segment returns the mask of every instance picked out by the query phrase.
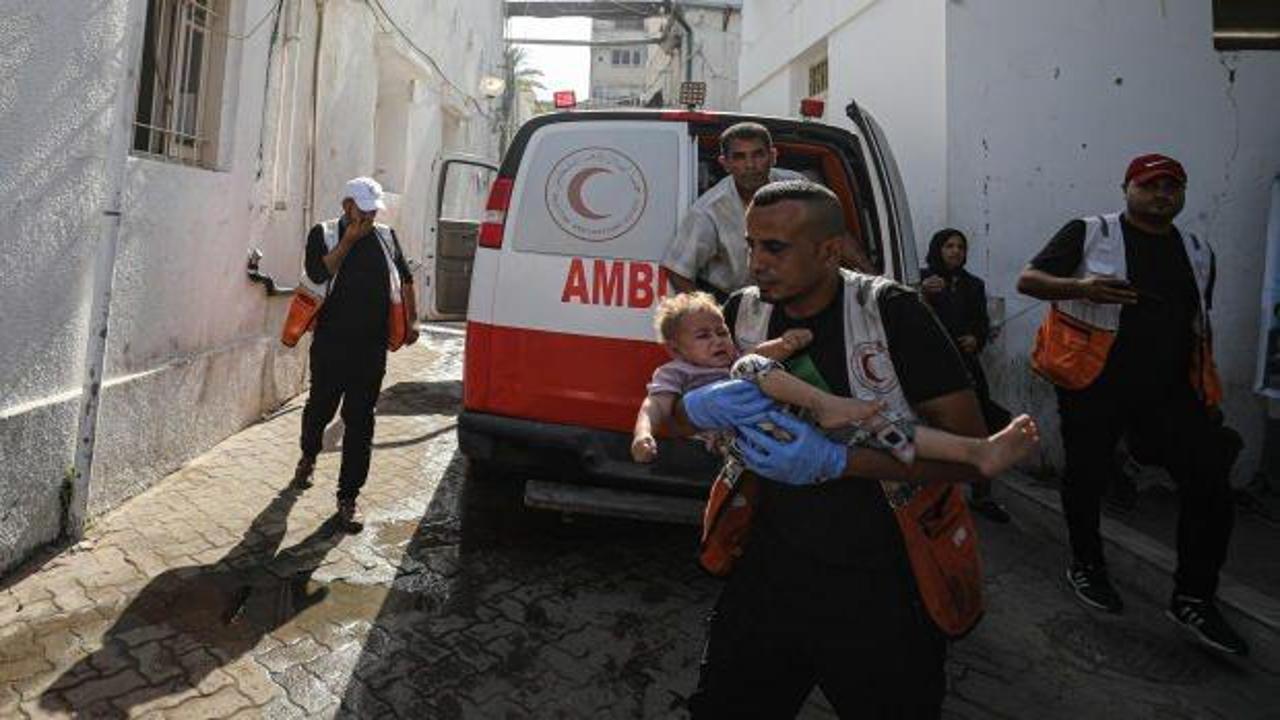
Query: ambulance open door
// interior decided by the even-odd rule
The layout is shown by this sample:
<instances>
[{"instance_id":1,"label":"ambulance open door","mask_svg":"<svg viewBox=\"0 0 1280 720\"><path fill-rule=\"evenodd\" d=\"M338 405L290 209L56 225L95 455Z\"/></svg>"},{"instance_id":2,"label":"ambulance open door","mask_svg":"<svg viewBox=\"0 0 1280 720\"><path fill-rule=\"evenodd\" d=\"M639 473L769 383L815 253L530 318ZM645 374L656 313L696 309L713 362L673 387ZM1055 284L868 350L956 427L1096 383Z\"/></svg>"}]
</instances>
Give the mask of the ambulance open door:
<instances>
[{"instance_id":1,"label":"ambulance open door","mask_svg":"<svg viewBox=\"0 0 1280 720\"><path fill-rule=\"evenodd\" d=\"M436 221L433 229L434 247L428 254L431 291L426 314L431 320L446 320L463 319L466 315L473 263L478 233L488 192L498 168L496 164L480 157L464 155L450 155L443 160L437 182Z\"/></svg>"}]
</instances>

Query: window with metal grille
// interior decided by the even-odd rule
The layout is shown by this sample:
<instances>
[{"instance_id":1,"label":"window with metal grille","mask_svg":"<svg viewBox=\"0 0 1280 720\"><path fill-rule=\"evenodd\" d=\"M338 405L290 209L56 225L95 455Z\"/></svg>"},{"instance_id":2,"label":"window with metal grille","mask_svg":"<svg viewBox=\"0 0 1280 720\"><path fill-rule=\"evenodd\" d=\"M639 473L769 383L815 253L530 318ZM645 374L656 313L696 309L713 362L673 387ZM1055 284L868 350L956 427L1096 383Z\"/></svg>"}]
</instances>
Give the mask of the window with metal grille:
<instances>
[{"instance_id":1,"label":"window with metal grille","mask_svg":"<svg viewBox=\"0 0 1280 720\"><path fill-rule=\"evenodd\" d=\"M1214 47L1219 50L1280 50L1280 3L1275 0L1214 0L1213 6L1214 28Z\"/></svg>"},{"instance_id":2,"label":"window with metal grille","mask_svg":"<svg viewBox=\"0 0 1280 720\"><path fill-rule=\"evenodd\" d=\"M828 90L828 62L825 57L822 60L809 67L808 73L809 77L808 88L808 97L817 97L823 95Z\"/></svg>"},{"instance_id":3,"label":"window with metal grille","mask_svg":"<svg viewBox=\"0 0 1280 720\"><path fill-rule=\"evenodd\" d=\"M134 127L133 153L206 168L215 168L217 161L217 141L226 50L226 0L149 0Z\"/></svg>"}]
</instances>

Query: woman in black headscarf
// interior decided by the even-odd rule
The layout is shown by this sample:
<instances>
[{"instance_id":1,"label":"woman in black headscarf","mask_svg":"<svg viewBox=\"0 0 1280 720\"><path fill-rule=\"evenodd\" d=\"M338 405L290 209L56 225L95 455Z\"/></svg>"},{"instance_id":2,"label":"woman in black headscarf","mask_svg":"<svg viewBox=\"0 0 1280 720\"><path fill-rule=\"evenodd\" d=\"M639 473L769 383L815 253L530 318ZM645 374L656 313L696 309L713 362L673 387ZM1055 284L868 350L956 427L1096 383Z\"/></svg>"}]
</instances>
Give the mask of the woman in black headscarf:
<instances>
[{"instance_id":1,"label":"woman in black headscarf","mask_svg":"<svg viewBox=\"0 0 1280 720\"><path fill-rule=\"evenodd\" d=\"M991 400L988 384L978 357L990 337L990 325L986 302L985 286L982 280L964 269L967 260L968 240L960 230L948 228L939 231L932 237L926 259L927 267L921 271L923 296L930 305L957 346L970 373L988 429L994 431L1007 425L1012 418L1009 412ZM990 497L990 487L989 483L975 486L970 504L972 509L997 522L1008 522L1009 514Z\"/></svg>"}]
</instances>

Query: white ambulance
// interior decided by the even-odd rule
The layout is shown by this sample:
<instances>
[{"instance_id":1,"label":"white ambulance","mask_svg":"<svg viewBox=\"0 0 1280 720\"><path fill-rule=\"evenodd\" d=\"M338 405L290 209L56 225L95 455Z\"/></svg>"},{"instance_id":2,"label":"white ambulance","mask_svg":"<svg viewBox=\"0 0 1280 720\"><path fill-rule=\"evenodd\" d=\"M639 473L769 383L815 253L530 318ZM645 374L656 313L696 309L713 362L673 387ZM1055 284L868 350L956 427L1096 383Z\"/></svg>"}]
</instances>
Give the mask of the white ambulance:
<instances>
[{"instance_id":1,"label":"white ambulance","mask_svg":"<svg viewBox=\"0 0 1280 720\"><path fill-rule=\"evenodd\" d=\"M843 201L848 226L877 271L909 284L917 281L918 265L905 194L882 131L866 113L851 103L847 110L856 131L804 120L674 110L574 112L538 116L524 125L514 139L493 182L471 262L464 368L464 408L459 420L459 441L474 473L524 484L525 501L530 506L654 519L696 519L717 466L716 459L687 439L661 440L658 462L648 466L631 462L629 434L653 368L669 359L651 329L654 306L670 289L659 263L689 205L724 175L717 162L719 133L737 121L752 120L769 127L779 154L778 166L798 171L829 186Z\"/></svg>"}]
</instances>

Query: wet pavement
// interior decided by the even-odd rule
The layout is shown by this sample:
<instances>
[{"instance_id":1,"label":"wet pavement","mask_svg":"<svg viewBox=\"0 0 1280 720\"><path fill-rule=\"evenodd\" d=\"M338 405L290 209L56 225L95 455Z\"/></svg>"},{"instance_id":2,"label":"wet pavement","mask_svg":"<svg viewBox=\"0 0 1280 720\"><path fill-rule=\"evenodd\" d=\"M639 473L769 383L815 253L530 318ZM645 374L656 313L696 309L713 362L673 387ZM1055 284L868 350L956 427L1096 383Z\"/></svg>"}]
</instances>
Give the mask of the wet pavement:
<instances>
[{"instance_id":1,"label":"wet pavement","mask_svg":"<svg viewBox=\"0 0 1280 720\"><path fill-rule=\"evenodd\" d=\"M696 677L705 616L720 586L693 565L694 529L523 511L509 478L469 475L454 436L460 387L461 336L435 334L392 357L380 409L371 476L360 499L367 526L357 537L334 533L331 521L341 428L330 427L313 488L300 492L287 489L295 458L301 399L223 443L96 523L82 546L60 552L0 582L0 717L678 718ZM1155 606L1133 595L1125 617L1099 617L1074 606L1062 589L1062 548L1016 524L982 527L991 605L983 624L951 651L946 717L1280 718L1280 669L1263 660L1223 661L1186 642ZM801 717L834 717L817 692Z\"/></svg>"}]
</instances>

